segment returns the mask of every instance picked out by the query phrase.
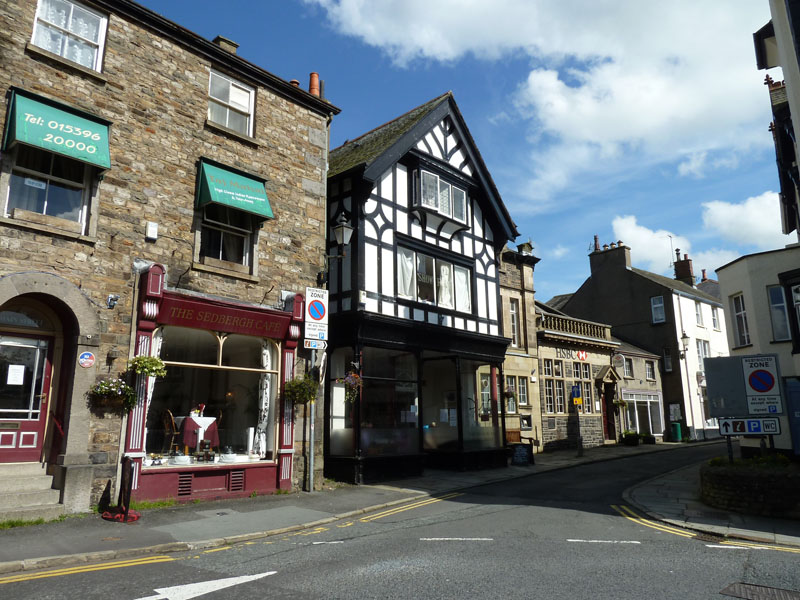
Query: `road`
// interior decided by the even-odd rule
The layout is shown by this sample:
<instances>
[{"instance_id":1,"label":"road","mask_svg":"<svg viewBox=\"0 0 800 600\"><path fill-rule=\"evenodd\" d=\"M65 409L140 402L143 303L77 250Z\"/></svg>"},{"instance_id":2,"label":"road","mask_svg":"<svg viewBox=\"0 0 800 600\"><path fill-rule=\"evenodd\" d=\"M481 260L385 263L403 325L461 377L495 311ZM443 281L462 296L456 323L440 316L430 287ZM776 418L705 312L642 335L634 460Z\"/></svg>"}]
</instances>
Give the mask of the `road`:
<instances>
[{"instance_id":1,"label":"road","mask_svg":"<svg viewBox=\"0 0 800 600\"><path fill-rule=\"evenodd\" d=\"M487 485L410 503L317 528L219 549L83 567L65 572L25 572L17 581L0 584L0 597L5 599L50 598L186 599L383 598L389 599L432 598L662 599L725 598L719 592L734 583L800 591L800 571L797 567L800 549L734 545L649 521L624 504L622 491L641 480L721 453L719 445L689 448L588 465Z\"/></svg>"}]
</instances>

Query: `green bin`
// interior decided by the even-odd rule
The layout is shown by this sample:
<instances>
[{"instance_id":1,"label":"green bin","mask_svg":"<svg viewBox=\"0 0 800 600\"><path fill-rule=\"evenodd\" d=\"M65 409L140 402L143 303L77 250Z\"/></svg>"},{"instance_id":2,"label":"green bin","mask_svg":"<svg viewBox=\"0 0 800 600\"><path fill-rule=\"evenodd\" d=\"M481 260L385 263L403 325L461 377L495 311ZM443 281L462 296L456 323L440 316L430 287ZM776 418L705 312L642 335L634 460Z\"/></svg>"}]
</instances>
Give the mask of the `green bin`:
<instances>
[{"instance_id":1,"label":"green bin","mask_svg":"<svg viewBox=\"0 0 800 600\"><path fill-rule=\"evenodd\" d=\"M680 422L670 422L670 436L673 442L680 442L682 439L681 430L681 426Z\"/></svg>"}]
</instances>

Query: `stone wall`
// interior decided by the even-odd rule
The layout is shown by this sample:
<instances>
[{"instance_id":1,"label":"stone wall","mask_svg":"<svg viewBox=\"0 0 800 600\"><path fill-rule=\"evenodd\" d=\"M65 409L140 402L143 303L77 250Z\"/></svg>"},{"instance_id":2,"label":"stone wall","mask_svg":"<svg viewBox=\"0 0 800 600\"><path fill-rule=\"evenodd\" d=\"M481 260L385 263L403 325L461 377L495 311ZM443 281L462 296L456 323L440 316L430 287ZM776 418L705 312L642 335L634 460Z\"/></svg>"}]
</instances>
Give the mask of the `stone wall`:
<instances>
[{"instance_id":1,"label":"stone wall","mask_svg":"<svg viewBox=\"0 0 800 600\"><path fill-rule=\"evenodd\" d=\"M574 415L542 415L542 450L549 450L577 448L577 429ZM580 421L580 431L584 448L600 446L604 444L603 424L601 415L583 415Z\"/></svg>"},{"instance_id":2,"label":"stone wall","mask_svg":"<svg viewBox=\"0 0 800 600\"><path fill-rule=\"evenodd\" d=\"M229 64L219 64L187 44L160 35L142 24L110 13L102 73L93 73L30 45L37 0L4 3L0 13L0 90L15 86L109 120L111 168L97 179L87 235L65 231L58 221L43 216L30 220L0 216L0 277L20 271L43 271L69 280L96 307L101 333L96 377L114 376L124 369L132 348L131 329L136 317L135 259L164 264L167 287L274 307L281 305L281 291L304 292L306 286L315 286L324 251L325 180L327 167L328 113L315 107L315 100L294 101L305 92L286 92L232 72ZM263 223L254 258L256 275L198 264L195 202L197 163L201 156L267 179L266 188L275 218ZM213 67L256 88L254 133L251 139L207 124L209 71ZM120 421L93 416L86 451L95 467L95 491L115 472L120 450ZM5 200L11 164L6 154L0 179L0 196ZM147 221L158 222L159 238L153 242L144 240ZM113 311L104 306L109 293L120 297ZM122 351L120 358L105 363L110 350ZM8 103L0 105L0 119L5 120Z\"/></svg>"},{"instance_id":3,"label":"stone wall","mask_svg":"<svg viewBox=\"0 0 800 600\"><path fill-rule=\"evenodd\" d=\"M750 468L734 466L720 466L702 465L700 472L702 501L710 506L741 513L787 518L800 519L800 468L796 467L788 468Z\"/></svg>"}]
</instances>

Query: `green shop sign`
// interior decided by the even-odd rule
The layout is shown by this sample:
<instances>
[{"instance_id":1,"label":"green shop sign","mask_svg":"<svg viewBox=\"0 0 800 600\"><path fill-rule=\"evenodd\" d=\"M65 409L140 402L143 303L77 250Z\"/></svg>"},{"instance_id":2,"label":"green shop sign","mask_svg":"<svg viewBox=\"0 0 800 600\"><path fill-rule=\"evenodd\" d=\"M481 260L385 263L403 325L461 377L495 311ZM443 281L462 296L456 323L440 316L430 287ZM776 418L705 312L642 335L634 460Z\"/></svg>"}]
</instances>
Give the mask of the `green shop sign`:
<instances>
[{"instance_id":1,"label":"green shop sign","mask_svg":"<svg viewBox=\"0 0 800 600\"><path fill-rule=\"evenodd\" d=\"M220 204L251 213L263 218L274 218L267 196L263 179L259 180L236 171L229 170L201 161L201 169L198 196L198 206L202 207L210 202Z\"/></svg>"},{"instance_id":2,"label":"green shop sign","mask_svg":"<svg viewBox=\"0 0 800 600\"><path fill-rule=\"evenodd\" d=\"M38 100L23 94L18 90L12 90L11 113L3 147L7 148L17 142L23 143L85 162L104 169L110 168L109 142L109 122L89 115L81 116L74 110L43 98Z\"/></svg>"}]
</instances>

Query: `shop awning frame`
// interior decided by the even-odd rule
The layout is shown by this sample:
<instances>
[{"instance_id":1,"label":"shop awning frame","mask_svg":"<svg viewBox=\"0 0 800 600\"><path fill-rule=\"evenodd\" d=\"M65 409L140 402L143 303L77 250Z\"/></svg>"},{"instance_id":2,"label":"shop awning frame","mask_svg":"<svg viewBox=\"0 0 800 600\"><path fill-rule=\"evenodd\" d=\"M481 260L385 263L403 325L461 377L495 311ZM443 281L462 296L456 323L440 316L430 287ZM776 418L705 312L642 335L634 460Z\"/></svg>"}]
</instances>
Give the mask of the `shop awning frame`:
<instances>
[{"instance_id":1,"label":"shop awning frame","mask_svg":"<svg viewBox=\"0 0 800 600\"><path fill-rule=\"evenodd\" d=\"M7 120L4 131L2 148L4 152L17 143L24 144L69 157L91 165L103 170L110 169L109 129L111 122L92 114L16 87L9 88Z\"/></svg>"},{"instance_id":2,"label":"shop awning frame","mask_svg":"<svg viewBox=\"0 0 800 600\"><path fill-rule=\"evenodd\" d=\"M212 203L226 206L252 214L261 219L270 219L274 218L265 187L266 180L262 178L216 162L202 157L198 164L198 174L196 200L198 208Z\"/></svg>"}]
</instances>

